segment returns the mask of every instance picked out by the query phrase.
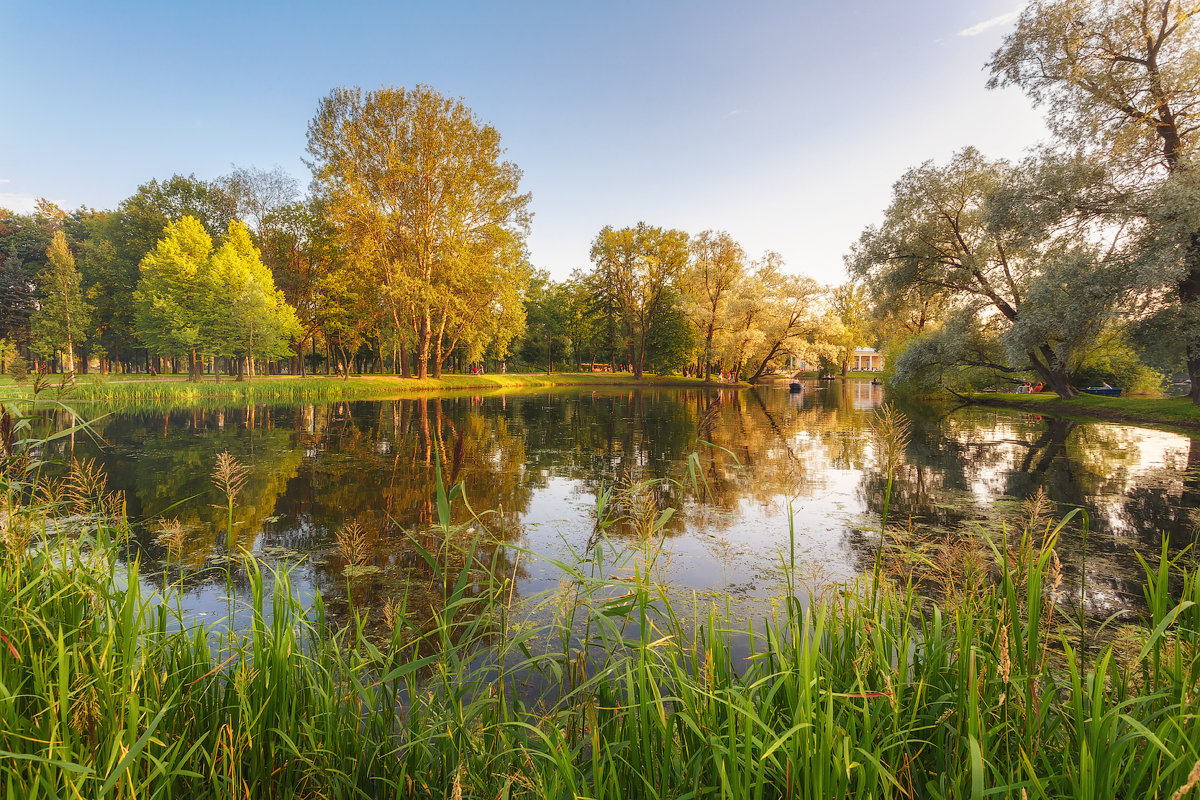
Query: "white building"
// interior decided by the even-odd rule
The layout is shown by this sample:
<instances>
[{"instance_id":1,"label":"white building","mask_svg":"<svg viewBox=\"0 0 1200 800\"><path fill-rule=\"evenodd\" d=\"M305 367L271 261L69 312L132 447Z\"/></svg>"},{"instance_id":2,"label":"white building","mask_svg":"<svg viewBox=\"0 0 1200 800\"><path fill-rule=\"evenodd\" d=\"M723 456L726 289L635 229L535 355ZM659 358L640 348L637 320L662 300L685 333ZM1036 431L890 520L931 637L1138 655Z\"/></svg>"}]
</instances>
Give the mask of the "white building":
<instances>
[{"instance_id":1,"label":"white building","mask_svg":"<svg viewBox=\"0 0 1200 800\"><path fill-rule=\"evenodd\" d=\"M850 369L856 371L882 371L884 366L884 355L874 348L864 347L857 347L854 352L851 363Z\"/></svg>"}]
</instances>

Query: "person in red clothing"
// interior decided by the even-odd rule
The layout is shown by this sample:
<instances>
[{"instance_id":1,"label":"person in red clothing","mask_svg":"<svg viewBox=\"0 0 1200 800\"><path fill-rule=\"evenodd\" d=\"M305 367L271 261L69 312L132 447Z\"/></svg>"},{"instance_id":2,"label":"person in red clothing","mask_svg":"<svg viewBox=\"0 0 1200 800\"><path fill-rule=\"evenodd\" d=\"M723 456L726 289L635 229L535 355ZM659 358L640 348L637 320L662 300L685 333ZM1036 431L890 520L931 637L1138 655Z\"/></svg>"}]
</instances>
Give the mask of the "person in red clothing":
<instances>
[{"instance_id":1,"label":"person in red clothing","mask_svg":"<svg viewBox=\"0 0 1200 800\"><path fill-rule=\"evenodd\" d=\"M1038 383L1034 385L1033 390L1034 393L1038 393L1042 392L1043 388L1043 383Z\"/></svg>"}]
</instances>

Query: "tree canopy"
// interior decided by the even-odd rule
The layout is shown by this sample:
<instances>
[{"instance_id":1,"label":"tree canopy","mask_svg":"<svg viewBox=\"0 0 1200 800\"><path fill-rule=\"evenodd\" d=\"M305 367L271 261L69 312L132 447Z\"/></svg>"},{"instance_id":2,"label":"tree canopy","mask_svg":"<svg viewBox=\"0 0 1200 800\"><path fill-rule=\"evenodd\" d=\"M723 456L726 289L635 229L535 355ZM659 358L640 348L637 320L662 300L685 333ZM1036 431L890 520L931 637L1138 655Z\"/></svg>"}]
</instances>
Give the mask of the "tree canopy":
<instances>
[{"instance_id":1,"label":"tree canopy","mask_svg":"<svg viewBox=\"0 0 1200 800\"><path fill-rule=\"evenodd\" d=\"M502 158L499 132L480 121L461 100L447 98L425 85L411 89L385 88L365 93L356 88L338 89L322 100L307 133L315 186L347 249L348 260L357 269L377 278L395 330L412 329L416 340L418 377L439 373L450 349L459 341L478 343L480 332L493 329L487 315L499 313L514 320L505 330L517 328L516 292L527 270L524 243L530 224L529 195L520 191L521 170Z\"/></svg>"}]
</instances>

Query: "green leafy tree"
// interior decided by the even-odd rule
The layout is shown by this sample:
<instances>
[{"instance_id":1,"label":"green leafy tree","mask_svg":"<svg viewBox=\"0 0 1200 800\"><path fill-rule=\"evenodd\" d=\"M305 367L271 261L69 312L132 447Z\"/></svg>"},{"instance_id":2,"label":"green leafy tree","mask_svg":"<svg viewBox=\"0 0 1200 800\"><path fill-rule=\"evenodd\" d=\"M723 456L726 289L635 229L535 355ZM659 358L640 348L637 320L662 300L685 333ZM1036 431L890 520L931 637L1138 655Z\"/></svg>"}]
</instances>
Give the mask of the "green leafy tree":
<instances>
[{"instance_id":1,"label":"green leafy tree","mask_svg":"<svg viewBox=\"0 0 1200 800\"><path fill-rule=\"evenodd\" d=\"M211 238L222 236L237 213L237 203L221 186L189 176L174 175L164 180L152 180L142 185L113 212L90 215L80 223L77 254L87 299L95 308L93 346L130 369L140 348L148 344L139 334L133 297L142 276L140 266L144 257L155 249L168 224L189 216L196 220Z\"/></svg>"},{"instance_id":2,"label":"green leafy tree","mask_svg":"<svg viewBox=\"0 0 1200 800\"><path fill-rule=\"evenodd\" d=\"M654 317L647 340L646 365L658 374L669 374L678 372L695 357L698 346L698 337L696 327L685 311L683 298L672 290L667 290L662 299L662 308Z\"/></svg>"},{"instance_id":3,"label":"green leafy tree","mask_svg":"<svg viewBox=\"0 0 1200 800\"><path fill-rule=\"evenodd\" d=\"M1114 173L1122 195L1107 210L1085 205L1084 210L1105 211L1112 225L1130 230L1132 248L1141 260L1142 291L1170 290L1166 301L1153 314L1154 339L1169 337L1179 343L1191 380L1191 400L1200 405L1200 214L1196 214L1197 152L1200 132L1200 5L1192 0L1042 0L1026 6L1015 28L991 57L989 87L1017 86L1048 111L1049 125L1068 148L1089 150Z\"/></svg>"},{"instance_id":4,"label":"green leafy tree","mask_svg":"<svg viewBox=\"0 0 1200 800\"><path fill-rule=\"evenodd\" d=\"M271 273L264 264L245 223L233 220L224 240L211 257L202 283L212 289L213 297L204 304L211 310L211 317L203 322L201 339L203 352L239 359L238 377L254 375L254 359L276 360L292 355L290 343L300 333L300 323L295 311L275 285Z\"/></svg>"},{"instance_id":5,"label":"green leafy tree","mask_svg":"<svg viewBox=\"0 0 1200 800\"><path fill-rule=\"evenodd\" d=\"M843 377L847 374L856 348L865 345L869 339L870 314L869 303L864 288L853 283L847 283L835 288L831 294L831 307L839 322L837 338L830 341L837 347L837 363Z\"/></svg>"},{"instance_id":6,"label":"green leafy tree","mask_svg":"<svg viewBox=\"0 0 1200 800\"><path fill-rule=\"evenodd\" d=\"M632 228L616 229L606 225L592 243L591 256L596 272L606 283L604 291L611 294L620 305L628 350L628 357L636 379L642 377L650 334L655 318L666 306L664 300L675 291L689 260L689 238L683 231L650 226L643 222Z\"/></svg>"},{"instance_id":7,"label":"green leafy tree","mask_svg":"<svg viewBox=\"0 0 1200 800\"><path fill-rule=\"evenodd\" d=\"M42 204L36 214L20 215L7 210L0 210L0 335L19 347L26 348L31 344L31 317L37 307L38 274L46 267L46 256L52 235L61 221L46 204Z\"/></svg>"},{"instance_id":8,"label":"green leafy tree","mask_svg":"<svg viewBox=\"0 0 1200 800\"><path fill-rule=\"evenodd\" d=\"M477 298L504 291L506 282L514 280L514 263L522 258L530 220L529 195L519 192L521 172L513 162L503 160L499 132L480 121L463 102L445 97L425 85L413 89L387 88L365 93L358 89L339 88L322 100L307 133L315 185L342 240L349 261L374 278L395 330L411 327L417 344L417 377L426 378L431 362L436 375L448 350L446 337L479 323L488 306ZM455 291L469 284L472 300L466 300Z\"/></svg>"},{"instance_id":9,"label":"green leafy tree","mask_svg":"<svg viewBox=\"0 0 1200 800\"><path fill-rule=\"evenodd\" d=\"M1121 298L1121 264L1106 257L1083 229L1058 230L1053 215L1039 220L1021 198L1045 192L1044 177L1058 173L1016 169L1006 162L990 161L968 147L942 167L929 162L907 172L895 186L893 200L880 227L867 228L848 262L854 275L873 285L899 288L929 285L950 291L957 304L970 307L976 319L984 307L1004 325L1005 359L977 365L1011 373L1031 371L1061 397L1075 395L1068 370L1080 347L1111 321L1111 314ZM1010 188L1029 179L1030 188L1014 192Z\"/></svg>"},{"instance_id":10,"label":"green leafy tree","mask_svg":"<svg viewBox=\"0 0 1200 800\"><path fill-rule=\"evenodd\" d=\"M65 367L68 372L76 369L76 344L84 340L90 327L92 308L84 299L80 286L80 274L63 232L59 230L55 232L46 253L47 265L38 278L40 294L39 309L31 316L32 334L36 349L46 356L61 348L66 354Z\"/></svg>"},{"instance_id":11,"label":"green leafy tree","mask_svg":"<svg viewBox=\"0 0 1200 800\"><path fill-rule=\"evenodd\" d=\"M574 298L568 285L554 282L545 270L534 270L525 291L525 311L526 327L519 352L520 360L536 369L543 368L551 372L553 360L565 361L570 358L574 350L569 328Z\"/></svg>"},{"instance_id":12,"label":"green leafy tree","mask_svg":"<svg viewBox=\"0 0 1200 800\"><path fill-rule=\"evenodd\" d=\"M702 361L705 382L711 381L714 337L720 334L728 320L728 307L738 284L745 276L745 254L740 245L725 231L717 232L709 230L696 235L691 242L691 260L685 274L683 285L689 300L688 308L703 343Z\"/></svg>"},{"instance_id":13,"label":"green leafy tree","mask_svg":"<svg viewBox=\"0 0 1200 800\"><path fill-rule=\"evenodd\" d=\"M188 356L189 379L200 379L200 354L205 344L205 328L215 316L215 291L211 271L212 239L199 220L189 215L166 225L163 237L139 264L141 279L134 293L136 330L142 341L154 352L172 356Z\"/></svg>"}]
</instances>

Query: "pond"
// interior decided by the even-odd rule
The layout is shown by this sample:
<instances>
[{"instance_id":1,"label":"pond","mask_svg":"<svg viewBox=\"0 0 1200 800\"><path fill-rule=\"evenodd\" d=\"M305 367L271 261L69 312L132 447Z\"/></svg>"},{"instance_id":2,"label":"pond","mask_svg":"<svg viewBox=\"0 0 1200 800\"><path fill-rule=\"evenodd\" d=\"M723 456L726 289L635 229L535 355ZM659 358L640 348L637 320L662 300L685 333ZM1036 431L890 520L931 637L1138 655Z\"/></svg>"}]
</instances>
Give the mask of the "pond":
<instances>
[{"instance_id":1,"label":"pond","mask_svg":"<svg viewBox=\"0 0 1200 800\"><path fill-rule=\"evenodd\" d=\"M641 501L655 517L664 507L679 509L664 527L664 573L673 591L700 597L731 596L749 612L781 593L780 554L792 551L804 580L814 586L852 579L874 563L887 477L869 428L884 389L861 380L808 384L796 395L783 386L744 390L659 388L550 391L485 395L459 394L379 401L111 413L95 424L98 441L79 434L52 444L55 458L93 459L125 495L143 576L161 575L166 551L159 540L164 518L179 521L183 545L172 576L183 581L188 614L215 621L227 613L224 563L244 548L270 564L288 565L296 592L322 594L334 609L352 592L356 603L377 606L410 582L420 562L409 533L427 537L436 523L435 464L464 486L466 501L502 539L527 550L502 553L522 598L556 587L562 573L548 561L582 556L594 534L597 492L644 481ZM1054 518L1081 508L1089 522L1085 548L1081 516L1071 521L1059 545L1068 592L1082 593L1093 618L1140 607L1142 579L1137 554L1154 559L1165 534L1174 553L1194 542L1200 498L1200 444L1187 436L1131 426L1055 419L992 409L904 406L912 429L894 480L889 519L928 538L967 530L1001 539L1005 522L1023 516L1022 501L1044 489ZM227 538L225 502L210 480L218 454L228 451L249 469ZM452 509L456 521L471 519L461 502ZM632 536L619 525L610 532L618 540Z\"/></svg>"}]
</instances>

